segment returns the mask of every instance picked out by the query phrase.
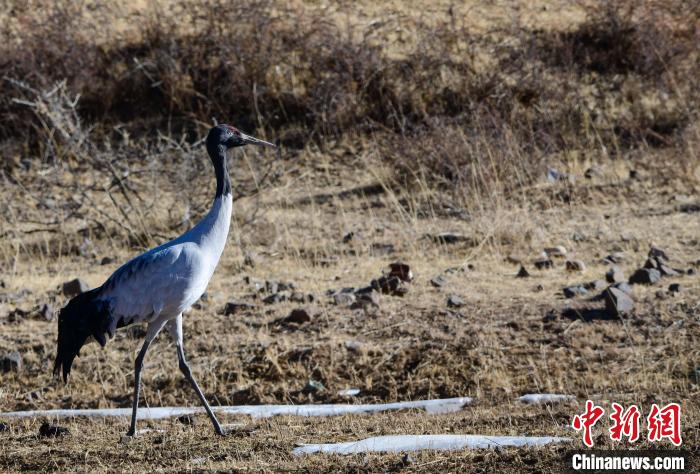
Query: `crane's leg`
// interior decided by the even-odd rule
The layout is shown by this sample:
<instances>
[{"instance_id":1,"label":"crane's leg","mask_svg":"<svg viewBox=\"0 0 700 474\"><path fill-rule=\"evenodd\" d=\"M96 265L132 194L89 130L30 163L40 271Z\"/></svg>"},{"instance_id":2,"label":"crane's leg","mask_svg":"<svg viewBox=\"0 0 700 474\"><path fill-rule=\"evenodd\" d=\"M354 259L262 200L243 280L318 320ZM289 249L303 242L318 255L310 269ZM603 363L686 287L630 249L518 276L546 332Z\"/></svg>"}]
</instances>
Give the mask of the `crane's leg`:
<instances>
[{"instance_id":1,"label":"crane's leg","mask_svg":"<svg viewBox=\"0 0 700 474\"><path fill-rule=\"evenodd\" d=\"M176 344L178 354L180 370L191 385L199 398L207 413L215 429L216 433L222 436L228 434L221 426L218 420L193 376L185 357L183 346L182 314L179 314L176 319L169 321L168 328L172 337Z\"/></svg>"},{"instance_id":2,"label":"crane's leg","mask_svg":"<svg viewBox=\"0 0 700 474\"><path fill-rule=\"evenodd\" d=\"M156 320L148 325L145 339L142 347L135 361L135 369L134 392L131 423L127 436L135 436L136 432L136 422L139 399L141 382L141 372L145 355L151 343L155 338L163 327L166 321Z\"/></svg>"}]
</instances>

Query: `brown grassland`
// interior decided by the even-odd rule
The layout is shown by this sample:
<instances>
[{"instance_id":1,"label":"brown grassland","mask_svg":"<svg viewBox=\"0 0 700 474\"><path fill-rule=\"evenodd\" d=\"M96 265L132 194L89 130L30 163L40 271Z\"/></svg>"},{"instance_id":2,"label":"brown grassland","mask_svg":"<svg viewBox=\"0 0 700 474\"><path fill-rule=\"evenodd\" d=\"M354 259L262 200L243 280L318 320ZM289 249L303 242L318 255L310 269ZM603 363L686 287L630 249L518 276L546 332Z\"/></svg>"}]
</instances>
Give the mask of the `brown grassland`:
<instances>
[{"instance_id":1,"label":"brown grassland","mask_svg":"<svg viewBox=\"0 0 700 474\"><path fill-rule=\"evenodd\" d=\"M37 435L42 419L5 420L9 430L0 432L1 471L252 471L561 472L569 449L583 447L570 421L591 398L610 411L610 403L639 404L645 415L652 404L681 403L684 447L697 460L700 431L700 124L699 7L697 2L446 1L370 2L165 0L121 5L102 1L8 2L0 10L0 354L18 351L23 359L22 370L0 373L0 410L130 407L134 358L144 332L138 327L121 331L103 350L96 344L85 346L67 386L52 378L57 323L38 314L45 303L55 312L66 303L60 284L77 276L96 287L129 257L180 234L207 211L213 192L213 172L200 141L215 119L282 145L280 155L249 149L231 151L229 162L236 200L228 245L204 299L185 316L185 345L196 376L213 405L285 403L370 403L466 396L476 401L458 413L430 415L418 411L323 418L223 419L244 426L232 436L217 438L203 414L187 425L177 420L143 421L140 426L159 429L124 443L128 420L60 419L72 434L52 439ZM541 448L415 452L407 463L401 454L293 456L297 443L328 443L388 434L551 435L573 437L574 444ZM664 249L681 273L651 286L633 285L634 312L616 317L600 317L603 303L588 296L565 299L562 287L603 278L609 253L625 252L620 267L628 276L643 264L651 244ZM166 334L159 336L146 358L141 406L192 406L197 400L178 370L175 348ZM380 295L378 307L356 309L334 304L328 290L365 286L395 260L409 264L415 277L404 296ZM314 301L266 304L244 277L295 283L297 292L314 295ZM536 270L532 264L545 247L562 245L587 268L569 273L559 258L552 269ZM515 400L526 392L576 395L571 403L526 405ZM300 306L314 316L305 324L284 324L279 321ZM606 435L609 419L596 428L597 447L618 448ZM520 279L509 255L519 255L532 276ZM225 303L236 300L254 305L231 315L224 314ZM438 289L429 280L449 268L457 268ZM430 237L444 232L461 236L454 244ZM459 309L445 304L452 293L466 301ZM548 168L567 174L565 180L547 180ZM356 398L337 395L346 387L362 390ZM307 390L311 380L321 382L324 390ZM682 284L678 294L667 291L670 283ZM640 441L634 446L670 447Z\"/></svg>"}]
</instances>

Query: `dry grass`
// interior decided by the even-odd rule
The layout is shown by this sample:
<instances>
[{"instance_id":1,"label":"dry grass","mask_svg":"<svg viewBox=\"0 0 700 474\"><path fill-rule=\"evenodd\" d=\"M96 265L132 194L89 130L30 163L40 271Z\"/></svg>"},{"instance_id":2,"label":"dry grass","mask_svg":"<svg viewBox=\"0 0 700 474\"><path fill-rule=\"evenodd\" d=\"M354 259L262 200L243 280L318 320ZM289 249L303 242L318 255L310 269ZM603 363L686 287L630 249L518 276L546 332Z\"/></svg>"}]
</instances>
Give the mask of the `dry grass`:
<instances>
[{"instance_id":1,"label":"dry grass","mask_svg":"<svg viewBox=\"0 0 700 474\"><path fill-rule=\"evenodd\" d=\"M0 187L0 265L2 269L0 352L19 350L26 365L20 374L3 374L0 410L128 406L139 330L122 331L104 350L87 345L67 387L50 379L56 324L30 315L41 304L64 305L58 285L77 275L98 286L118 265L138 251L178 235L206 211L211 196L212 174L199 139L214 116L285 145L280 159L251 150L233 152L231 169L237 198L230 241L205 300L184 319L188 354L205 393L216 404L346 402L336 391L357 386L361 403L471 395L477 404L456 415L394 414L314 420L287 418L245 422L249 432L219 441L201 416L191 428L170 420L149 425L167 430L126 445L118 444L126 421L66 421L73 434L64 440L37 438L38 421L13 422L0 458L4 470L207 470L484 471L503 470L560 472L565 451L560 448L416 454L414 464L402 465L400 455L295 458L289 453L295 442L331 442L392 433L524 434L573 436L568 424L582 403L531 408L513 402L523 392L552 392L641 405L677 401L682 404L685 447L696 453L700 434L698 354L700 285L697 276L682 276L650 288L635 287L635 314L619 320L586 320L584 309L602 304L560 297L563 285L601 278L607 268L599 260L616 249L627 252L626 274L642 264L650 243L666 248L678 268L697 267L700 250L698 213L682 211L682 205L696 202L700 180L696 36L697 12L654 4L593 10L583 5L468 6L433 5L422 14L401 5L326 8L310 3L283 5L249 1L220 12L216 2L173 2L168 8L125 11L102 4L60 3L42 10L15 8L4 25L0 92L2 180ZM365 285L395 259L409 263L417 277L404 298L382 296L378 310L356 311L330 304L326 290ZM144 404L192 405L195 399L178 372L174 348L163 335L148 354L144 376ZM313 323L291 328L275 322L300 304L264 305L242 277L293 281L301 292L315 294ZM561 244L589 266L584 274L567 274L562 265L521 280L505 257L515 252L532 262L545 246ZM428 280L444 269L468 265L474 269L452 275L444 288L433 288ZM226 301L234 299L256 303L256 309L232 316L221 314ZM466 235L465 242L445 246L425 237L446 230ZM544 176L548 166L577 176L576 182L547 183ZM684 285L679 296L659 300L654 293L674 280ZM448 293L460 294L468 304L459 310L445 307ZM323 382L326 391L310 393L303 389L311 379ZM243 264L248 251L260 255L254 268ZM18 308L30 314L13 323L8 316ZM383 256L372 249L389 243L395 250ZM582 177L591 166L602 173L590 180ZM360 350L349 350L347 341L360 342ZM583 317L563 316L572 307ZM347 191L377 184L364 193Z\"/></svg>"}]
</instances>

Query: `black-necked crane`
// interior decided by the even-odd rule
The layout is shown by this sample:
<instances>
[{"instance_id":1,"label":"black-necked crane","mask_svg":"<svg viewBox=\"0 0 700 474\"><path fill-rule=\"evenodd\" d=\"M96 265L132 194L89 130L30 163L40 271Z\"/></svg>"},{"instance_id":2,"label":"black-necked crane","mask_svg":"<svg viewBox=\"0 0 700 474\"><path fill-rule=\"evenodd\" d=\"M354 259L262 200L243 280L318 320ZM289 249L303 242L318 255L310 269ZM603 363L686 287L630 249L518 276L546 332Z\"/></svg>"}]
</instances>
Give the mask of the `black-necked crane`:
<instances>
[{"instance_id":1,"label":"black-necked crane","mask_svg":"<svg viewBox=\"0 0 700 474\"><path fill-rule=\"evenodd\" d=\"M57 354L54 367L55 376L61 371L66 382L74 360L83 345L93 339L104 347L108 337L112 339L117 329L131 324L146 323L147 327L145 339L135 361L134 387L132 416L128 435L135 435L143 361L150 344L163 328L167 327L176 345L180 369L193 388L212 422L217 433L221 435L225 433L193 376L185 357L183 345L182 316L203 294L214 272L226 244L232 210L231 186L226 164L226 150L248 144L275 147L271 143L246 135L230 125L218 125L209 131L206 141L206 149L213 163L216 179L216 194L210 210L204 218L191 229L175 239L138 256L117 269L101 286L76 296L61 310L58 321Z\"/></svg>"}]
</instances>

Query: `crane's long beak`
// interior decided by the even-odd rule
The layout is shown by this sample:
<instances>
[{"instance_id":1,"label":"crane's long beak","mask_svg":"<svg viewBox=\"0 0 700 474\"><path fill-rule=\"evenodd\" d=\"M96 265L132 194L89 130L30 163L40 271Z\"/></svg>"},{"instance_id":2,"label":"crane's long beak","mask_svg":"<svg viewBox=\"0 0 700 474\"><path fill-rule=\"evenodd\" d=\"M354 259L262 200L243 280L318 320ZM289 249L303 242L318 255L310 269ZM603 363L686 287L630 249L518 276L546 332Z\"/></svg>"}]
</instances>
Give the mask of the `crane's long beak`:
<instances>
[{"instance_id":1,"label":"crane's long beak","mask_svg":"<svg viewBox=\"0 0 700 474\"><path fill-rule=\"evenodd\" d=\"M241 133L241 137L244 143L253 145L264 146L273 148L277 148L277 146L272 143L263 140L247 135Z\"/></svg>"}]
</instances>

